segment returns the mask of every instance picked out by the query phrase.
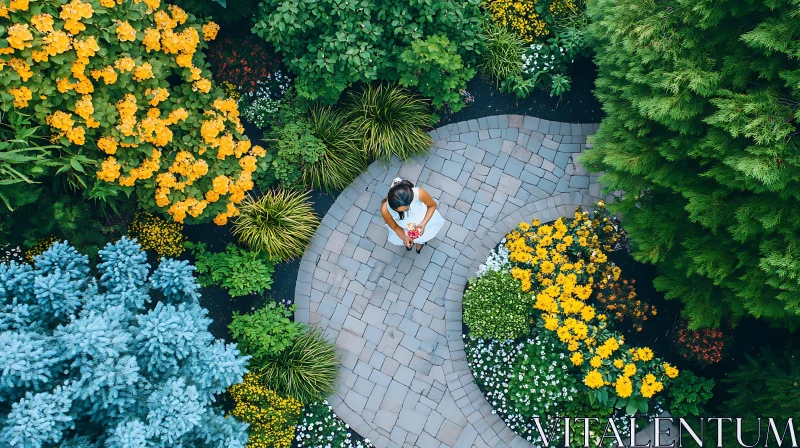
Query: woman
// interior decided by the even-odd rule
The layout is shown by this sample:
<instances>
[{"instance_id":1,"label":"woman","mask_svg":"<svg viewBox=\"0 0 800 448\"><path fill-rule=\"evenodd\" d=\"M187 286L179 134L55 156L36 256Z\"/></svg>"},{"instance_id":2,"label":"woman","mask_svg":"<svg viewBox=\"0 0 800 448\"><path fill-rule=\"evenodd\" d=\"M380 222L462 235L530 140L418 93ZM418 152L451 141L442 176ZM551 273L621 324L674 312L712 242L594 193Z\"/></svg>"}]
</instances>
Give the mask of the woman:
<instances>
[{"instance_id":1,"label":"woman","mask_svg":"<svg viewBox=\"0 0 800 448\"><path fill-rule=\"evenodd\" d=\"M398 178L394 178L387 197L383 201L381 207L381 214L389 230L388 237L389 242L396 245L404 245L409 252L414 244L419 255L423 246L434 237L446 222L437 209L437 204L423 188L415 188L412 182Z\"/></svg>"}]
</instances>

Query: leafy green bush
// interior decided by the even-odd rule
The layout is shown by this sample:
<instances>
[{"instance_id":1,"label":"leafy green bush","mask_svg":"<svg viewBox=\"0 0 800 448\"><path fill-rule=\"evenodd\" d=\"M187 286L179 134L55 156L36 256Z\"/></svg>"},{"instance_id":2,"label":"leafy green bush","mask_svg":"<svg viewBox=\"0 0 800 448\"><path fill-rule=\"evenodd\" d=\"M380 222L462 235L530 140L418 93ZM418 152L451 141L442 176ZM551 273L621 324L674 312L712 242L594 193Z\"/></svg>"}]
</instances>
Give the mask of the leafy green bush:
<instances>
[{"instance_id":1,"label":"leafy green bush","mask_svg":"<svg viewBox=\"0 0 800 448\"><path fill-rule=\"evenodd\" d=\"M705 415L704 409L706 404L713 396L713 389L716 382L712 379L708 379L696 376L693 372L685 370L673 380L668 390L668 395L667 402L671 415L675 417L697 417Z\"/></svg>"},{"instance_id":2,"label":"leafy green bush","mask_svg":"<svg viewBox=\"0 0 800 448\"><path fill-rule=\"evenodd\" d=\"M232 322L228 327L237 343L240 351L253 357L254 361L260 361L267 357L276 355L291 345L296 337L305 332L305 325L298 322L292 322L290 318L295 309L294 305L290 308L271 302L266 306L248 314L241 315L234 311Z\"/></svg>"},{"instance_id":3,"label":"leafy green bush","mask_svg":"<svg viewBox=\"0 0 800 448\"><path fill-rule=\"evenodd\" d=\"M333 385L337 377L339 364L335 345L325 340L319 331L314 329L296 338L291 346L274 356L253 363L254 370L259 374L261 382L267 387L283 395L289 396L305 403L321 400L333 392Z\"/></svg>"},{"instance_id":4,"label":"leafy green bush","mask_svg":"<svg viewBox=\"0 0 800 448\"><path fill-rule=\"evenodd\" d=\"M435 34L422 39L414 40L399 56L398 70L400 74L399 84L406 87L413 86L417 88L422 95L431 98L433 106L439 109L447 105L454 113L464 108L464 102L460 92L466 88L466 83L476 74L476 70L465 66L462 57L458 52L456 44L452 42L443 34Z\"/></svg>"},{"instance_id":5,"label":"leafy green bush","mask_svg":"<svg viewBox=\"0 0 800 448\"><path fill-rule=\"evenodd\" d=\"M326 148L323 142L312 133L312 127L301 106L288 98L280 106L275 120L272 124L272 130L266 134L265 140L275 143L270 146L266 159L269 175L275 178L281 187L290 188L298 188L302 186L304 174L307 169L321 160L326 155Z\"/></svg>"},{"instance_id":6,"label":"leafy green bush","mask_svg":"<svg viewBox=\"0 0 800 448\"><path fill-rule=\"evenodd\" d=\"M356 128L349 120L346 114L339 110L334 110L330 108L314 107L309 110L309 121L312 134L321 140L325 148L324 154L319 158L317 162L307 166L303 173L303 181L305 185L314 188L323 188L329 191L334 190L342 190L367 168L367 158Z\"/></svg>"},{"instance_id":7,"label":"leafy green bush","mask_svg":"<svg viewBox=\"0 0 800 448\"><path fill-rule=\"evenodd\" d=\"M307 192L277 189L267 191L258 199L247 197L240 208L240 214L234 223L232 232L244 244L252 250L266 253L274 261L290 259L301 256L319 224L319 219L314 212Z\"/></svg>"},{"instance_id":8,"label":"leafy green bush","mask_svg":"<svg viewBox=\"0 0 800 448\"><path fill-rule=\"evenodd\" d=\"M490 338L502 340L519 338L529 333L530 325L530 315L533 310L534 298L532 294L522 291L520 283L508 273L500 271L490 271L484 275L471 281L464 295L463 305L464 311L464 322L469 327L471 335L477 338Z\"/></svg>"},{"instance_id":9,"label":"leafy green bush","mask_svg":"<svg viewBox=\"0 0 800 448\"><path fill-rule=\"evenodd\" d=\"M260 294L270 289L273 282L272 276L274 272L273 264L265 254L246 251L234 244L229 244L224 252L216 253L206 252L206 244L186 242L184 246L190 250L195 259L195 264L198 281L203 287L218 286L228 290L231 297L237 297L254 293Z\"/></svg>"},{"instance_id":10,"label":"leafy green bush","mask_svg":"<svg viewBox=\"0 0 800 448\"><path fill-rule=\"evenodd\" d=\"M367 85L361 92L351 93L345 105L349 118L357 130L363 137L365 151L380 161L387 162L395 155L404 160L426 152L433 142L429 134L425 130L430 126L431 118L426 102L408 91L396 85L382 85Z\"/></svg>"},{"instance_id":11,"label":"leafy green bush","mask_svg":"<svg viewBox=\"0 0 800 448\"><path fill-rule=\"evenodd\" d=\"M476 61L482 19L481 0L448 0L404 2L320 0L316 1L294 0L263 0L260 5L253 32L270 42L286 57L285 61L291 71L297 75L296 88L301 97L336 102L342 92L353 83L380 80L396 81L400 76L398 69L400 54L415 41L424 41L428 36L440 34L458 45L449 49L461 56L464 66L469 67Z\"/></svg>"},{"instance_id":12,"label":"leafy green bush","mask_svg":"<svg viewBox=\"0 0 800 448\"><path fill-rule=\"evenodd\" d=\"M492 22L487 24L481 36L486 48L482 55L482 59L479 67L484 74L494 79L498 84L507 79L522 77L522 59L523 53L527 47L524 40L516 33Z\"/></svg>"}]
</instances>

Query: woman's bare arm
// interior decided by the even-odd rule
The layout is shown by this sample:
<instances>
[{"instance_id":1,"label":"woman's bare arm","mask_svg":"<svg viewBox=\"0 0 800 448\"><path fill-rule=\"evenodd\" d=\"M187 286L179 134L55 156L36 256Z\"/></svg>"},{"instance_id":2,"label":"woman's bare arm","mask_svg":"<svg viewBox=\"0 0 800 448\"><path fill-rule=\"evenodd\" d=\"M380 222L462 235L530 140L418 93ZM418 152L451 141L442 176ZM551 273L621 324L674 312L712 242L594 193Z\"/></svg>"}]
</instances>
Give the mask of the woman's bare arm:
<instances>
[{"instance_id":1,"label":"woman's bare arm","mask_svg":"<svg viewBox=\"0 0 800 448\"><path fill-rule=\"evenodd\" d=\"M419 198L427 207L427 209L425 217L420 224L422 226L426 225L433 215L437 208L437 204L427 192L423 188L419 188Z\"/></svg>"}]
</instances>

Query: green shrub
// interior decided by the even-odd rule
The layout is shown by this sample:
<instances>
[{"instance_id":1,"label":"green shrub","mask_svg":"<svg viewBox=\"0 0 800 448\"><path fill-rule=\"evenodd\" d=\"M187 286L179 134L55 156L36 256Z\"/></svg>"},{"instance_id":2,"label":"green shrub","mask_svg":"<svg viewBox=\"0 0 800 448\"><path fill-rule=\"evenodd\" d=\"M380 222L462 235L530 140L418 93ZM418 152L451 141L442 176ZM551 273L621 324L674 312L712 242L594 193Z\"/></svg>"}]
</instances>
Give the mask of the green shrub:
<instances>
[{"instance_id":1,"label":"green shrub","mask_svg":"<svg viewBox=\"0 0 800 448\"><path fill-rule=\"evenodd\" d=\"M399 78L398 65L401 53L415 41L424 41L428 36L439 34L459 44L451 50L460 55L465 67L470 67L477 59L482 18L481 0L390 2L386 1L296 0L263 0L252 31L272 43L279 52L286 55L285 62L290 70L297 75L295 86L300 96L309 99L322 99L329 103L335 103L346 88L357 82L395 81Z\"/></svg>"},{"instance_id":2,"label":"green shrub","mask_svg":"<svg viewBox=\"0 0 800 448\"><path fill-rule=\"evenodd\" d=\"M316 162L306 167L303 173L303 181L305 185L314 188L323 188L329 191L334 190L342 190L367 168L367 157L356 129L342 111L319 107L312 107L309 112L309 119L311 131L314 136L321 140L325 148L324 154Z\"/></svg>"},{"instance_id":3,"label":"green shrub","mask_svg":"<svg viewBox=\"0 0 800 448\"><path fill-rule=\"evenodd\" d=\"M301 419L296 428L296 439L300 448L314 448L331 446L337 448L372 448L372 445L362 440L353 438L353 431L332 410L327 400L306 405L303 411Z\"/></svg>"},{"instance_id":4,"label":"green shrub","mask_svg":"<svg viewBox=\"0 0 800 448\"><path fill-rule=\"evenodd\" d=\"M684 370L677 377L673 379L668 389L668 395L667 402L671 415L675 417L699 417L705 415L704 409L706 404L713 396L713 389L716 382L712 379L708 379L696 376L692 371Z\"/></svg>"},{"instance_id":5,"label":"green shrub","mask_svg":"<svg viewBox=\"0 0 800 448\"><path fill-rule=\"evenodd\" d=\"M455 43L450 41L444 34L435 34L422 39L414 40L399 56L398 70L400 74L399 84L406 87L413 86L417 88L421 94L432 99L432 105L438 109L446 106L456 113L465 106L461 93L466 87L466 83L476 75L476 70L465 65Z\"/></svg>"},{"instance_id":6,"label":"green shrub","mask_svg":"<svg viewBox=\"0 0 800 448\"><path fill-rule=\"evenodd\" d=\"M305 325L298 322L292 322L290 318L295 309L294 305L290 308L271 302L266 306L248 314L241 315L234 311L232 322L228 327L239 348L242 353L252 356L254 361L258 362L268 357L276 355L291 345L296 337L302 334L305 330Z\"/></svg>"},{"instance_id":7,"label":"green shrub","mask_svg":"<svg viewBox=\"0 0 800 448\"><path fill-rule=\"evenodd\" d=\"M234 223L232 231L240 241L252 250L266 253L273 260L286 260L301 256L319 224L319 219L314 212L307 192L277 189L265 192L259 199L249 197L241 204L239 216Z\"/></svg>"},{"instance_id":8,"label":"green shrub","mask_svg":"<svg viewBox=\"0 0 800 448\"><path fill-rule=\"evenodd\" d=\"M203 287L218 286L228 290L231 296L236 297L255 293L260 294L270 289L273 282L272 276L274 272L273 264L266 255L247 251L233 244L229 244L224 252L216 253L206 252L206 244L186 242L185 246L190 250L195 259L196 272L198 276L198 281Z\"/></svg>"},{"instance_id":9,"label":"green shrub","mask_svg":"<svg viewBox=\"0 0 800 448\"><path fill-rule=\"evenodd\" d=\"M425 153L432 144L432 137L424 130L429 127L431 118L426 102L408 91L395 85L382 85L368 85L360 92L351 94L345 106L350 119L357 130L364 137L364 149L376 159L387 162L395 155L404 160Z\"/></svg>"},{"instance_id":10,"label":"green shrub","mask_svg":"<svg viewBox=\"0 0 800 448\"><path fill-rule=\"evenodd\" d=\"M506 79L520 77L522 76L522 56L527 46L524 40L520 38L518 34L505 27L493 23L488 23L481 36L486 48L483 54L480 69L486 75L494 79L498 84Z\"/></svg>"},{"instance_id":11,"label":"green shrub","mask_svg":"<svg viewBox=\"0 0 800 448\"><path fill-rule=\"evenodd\" d=\"M518 338L528 334L530 326L530 315L533 310L534 298L532 294L523 292L519 281L515 279L508 273L500 271L491 271L471 281L464 295L463 305L464 309L464 321L470 329L470 334L477 338L490 338L502 340Z\"/></svg>"},{"instance_id":12,"label":"green shrub","mask_svg":"<svg viewBox=\"0 0 800 448\"><path fill-rule=\"evenodd\" d=\"M326 151L325 144L312 133L312 126L305 114L303 107L289 98L280 105L276 119L272 124L272 129L266 134L265 139L273 143L270 147L267 155L269 176L277 180L280 186L286 188L301 188L304 183L304 173L312 166L318 163L325 157ZM258 183L263 186L263 181Z\"/></svg>"},{"instance_id":13,"label":"green shrub","mask_svg":"<svg viewBox=\"0 0 800 448\"><path fill-rule=\"evenodd\" d=\"M269 357L254 363L254 369L259 375L262 383L267 387L283 395L287 395L305 403L320 400L333 393L333 385L337 377L339 364L335 345L325 340L319 331L314 329L296 338L292 345L275 356Z\"/></svg>"}]
</instances>

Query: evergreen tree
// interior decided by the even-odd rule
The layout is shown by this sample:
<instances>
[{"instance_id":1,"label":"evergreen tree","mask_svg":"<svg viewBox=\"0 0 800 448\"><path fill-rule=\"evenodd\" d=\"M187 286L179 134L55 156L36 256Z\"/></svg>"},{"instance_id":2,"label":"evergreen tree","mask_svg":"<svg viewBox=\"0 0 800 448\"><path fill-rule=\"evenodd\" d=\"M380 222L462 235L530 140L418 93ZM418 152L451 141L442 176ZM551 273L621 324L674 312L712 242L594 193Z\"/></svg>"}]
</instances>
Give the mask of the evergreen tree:
<instances>
[{"instance_id":1,"label":"evergreen tree","mask_svg":"<svg viewBox=\"0 0 800 448\"><path fill-rule=\"evenodd\" d=\"M727 375L722 383L729 387L728 394L731 398L724 403L721 410L723 415L744 418L742 429L744 443L753 445L760 436L763 445L768 430L766 421L762 421L760 433L757 423L757 418L773 417L778 430L781 434L788 418L794 418L795 432L800 433L800 422L797 418L800 413L800 352L795 348L787 347L787 351L779 356L766 349L756 358L747 356L746 361L740 365L738 370ZM739 446L735 442L735 432L729 431L729 443L724 446Z\"/></svg>"},{"instance_id":2,"label":"evergreen tree","mask_svg":"<svg viewBox=\"0 0 800 448\"><path fill-rule=\"evenodd\" d=\"M12 262L0 264L0 372L0 437L4 447L141 448L186 446L216 448L242 448L247 441L246 424L224 417L210 405L227 387L242 380L249 357L242 357L235 345L214 339L208 330L207 311L198 305L199 289L192 276L193 267L184 262L163 259L151 278L146 256L135 242L125 238L99 251L99 280L92 277L88 259L66 243L57 243L35 259L33 267Z\"/></svg>"},{"instance_id":3,"label":"evergreen tree","mask_svg":"<svg viewBox=\"0 0 800 448\"><path fill-rule=\"evenodd\" d=\"M798 140L800 117L800 0L675 0L600 0L589 2L590 29L600 70L595 90L607 114L582 162L591 170L606 172L601 180L611 191L624 191L617 209L623 213L637 260L657 264L660 274L655 283L669 298L684 301L683 313L693 328L718 325L723 319L753 316L796 327L800 321L800 171L800 147Z\"/></svg>"}]
</instances>

